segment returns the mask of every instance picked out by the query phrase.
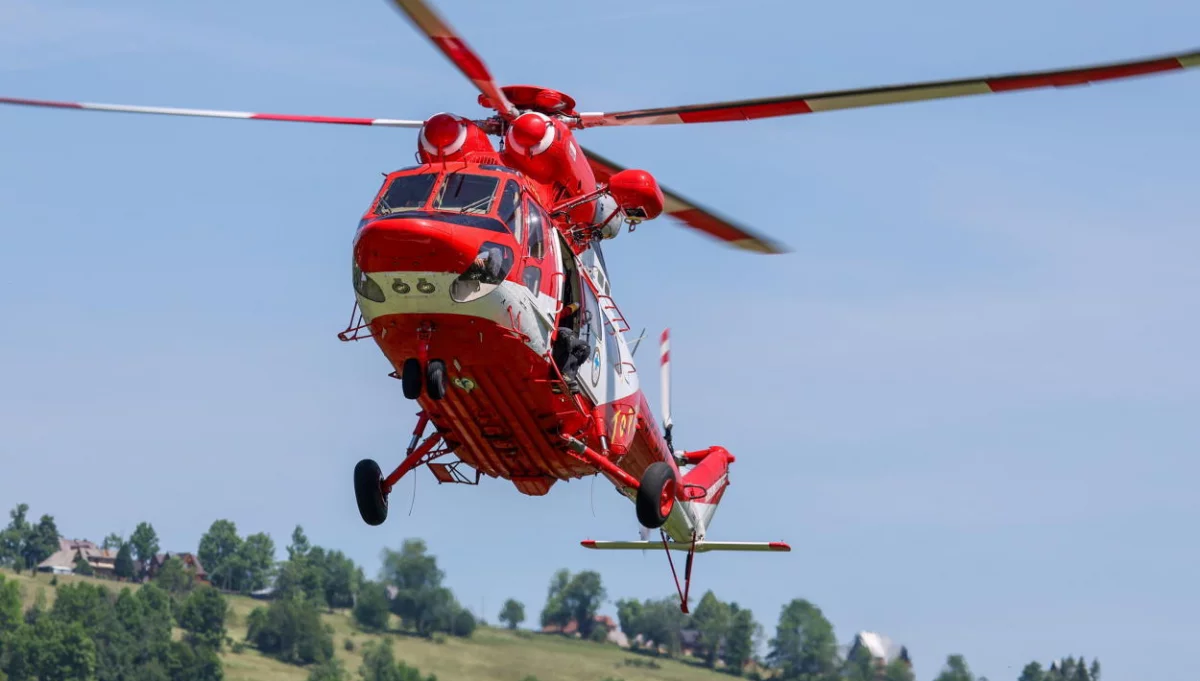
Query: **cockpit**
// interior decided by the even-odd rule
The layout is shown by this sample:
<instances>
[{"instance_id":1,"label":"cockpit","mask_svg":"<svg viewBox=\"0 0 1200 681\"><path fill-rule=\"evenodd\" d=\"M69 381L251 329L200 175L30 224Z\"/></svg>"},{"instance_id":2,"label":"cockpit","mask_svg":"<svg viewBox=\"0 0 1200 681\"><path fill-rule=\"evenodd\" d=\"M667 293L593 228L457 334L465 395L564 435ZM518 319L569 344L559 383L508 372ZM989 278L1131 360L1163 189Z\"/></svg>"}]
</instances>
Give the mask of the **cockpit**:
<instances>
[{"instance_id":1,"label":"cockpit","mask_svg":"<svg viewBox=\"0 0 1200 681\"><path fill-rule=\"evenodd\" d=\"M425 165L405 170L395 174L380 195L372 212L373 217L401 216L413 214L500 231L508 231L520 240L519 211L520 186L513 171L497 166L471 166L464 169L443 170L440 166ZM459 220L454 216L488 216L494 220L482 221L477 219Z\"/></svg>"}]
</instances>

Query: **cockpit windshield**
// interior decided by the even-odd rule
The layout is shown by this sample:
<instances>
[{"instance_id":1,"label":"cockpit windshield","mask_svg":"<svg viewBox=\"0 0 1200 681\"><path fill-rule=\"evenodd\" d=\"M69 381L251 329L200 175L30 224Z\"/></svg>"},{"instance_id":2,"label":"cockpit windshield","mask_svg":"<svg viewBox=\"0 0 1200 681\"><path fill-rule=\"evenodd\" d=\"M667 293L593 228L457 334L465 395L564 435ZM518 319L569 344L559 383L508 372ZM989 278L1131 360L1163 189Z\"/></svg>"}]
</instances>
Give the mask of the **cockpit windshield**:
<instances>
[{"instance_id":1,"label":"cockpit windshield","mask_svg":"<svg viewBox=\"0 0 1200 681\"><path fill-rule=\"evenodd\" d=\"M496 176L458 172L447 175L438 190L432 206L434 210L452 211L461 213L488 214L492 209L499 180Z\"/></svg>"},{"instance_id":2,"label":"cockpit windshield","mask_svg":"<svg viewBox=\"0 0 1200 681\"><path fill-rule=\"evenodd\" d=\"M432 192L433 186L438 176L434 173L424 173L420 174L399 176L394 179L383 196L379 200L374 214L382 216L400 212L420 210L424 208L426 202Z\"/></svg>"}]
</instances>

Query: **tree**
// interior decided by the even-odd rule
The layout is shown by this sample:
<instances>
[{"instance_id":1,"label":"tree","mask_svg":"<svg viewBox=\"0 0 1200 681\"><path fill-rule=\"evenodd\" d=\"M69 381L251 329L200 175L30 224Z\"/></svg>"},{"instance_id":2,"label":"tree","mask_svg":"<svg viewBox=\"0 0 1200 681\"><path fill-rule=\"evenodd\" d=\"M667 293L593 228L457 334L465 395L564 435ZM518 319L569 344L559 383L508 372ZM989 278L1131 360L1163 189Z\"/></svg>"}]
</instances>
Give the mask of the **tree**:
<instances>
[{"instance_id":1,"label":"tree","mask_svg":"<svg viewBox=\"0 0 1200 681\"><path fill-rule=\"evenodd\" d=\"M224 597L214 587L203 585L191 592L184 603L180 613L179 623L181 628L188 632L193 642L219 651L226 634L225 624L229 608Z\"/></svg>"},{"instance_id":2,"label":"tree","mask_svg":"<svg viewBox=\"0 0 1200 681\"><path fill-rule=\"evenodd\" d=\"M653 600L639 601L631 599L624 599L617 602L618 619L623 633L630 639L632 645L640 645L636 642L639 635L646 644L652 644L655 650L662 646L670 657L681 653L681 630L685 621L685 616L680 610L676 597L668 597L657 601Z\"/></svg>"},{"instance_id":3,"label":"tree","mask_svg":"<svg viewBox=\"0 0 1200 681\"><path fill-rule=\"evenodd\" d=\"M369 631L386 631L390 612L390 605L385 585L377 582L366 582L360 587L357 600L353 609L353 617L360 627Z\"/></svg>"},{"instance_id":4,"label":"tree","mask_svg":"<svg viewBox=\"0 0 1200 681\"><path fill-rule=\"evenodd\" d=\"M886 666L884 676L884 681L915 681L915 677L910 664L906 661L902 659L894 659Z\"/></svg>"},{"instance_id":5,"label":"tree","mask_svg":"<svg viewBox=\"0 0 1200 681\"><path fill-rule=\"evenodd\" d=\"M90 576L94 575L94 570L88 561L81 554L77 554L74 563L74 573L85 576Z\"/></svg>"},{"instance_id":6,"label":"tree","mask_svg":"<svg viewBox=\"0 0 1200 681\"><path fill-rule=\"evenodd\" d=\"M1100 681L1101 677L1101 672L1099 660L1094 658L1088 674L1091 676L1091 681Z\"/></svg>"},{"instance_id":7,"label":"tree","mask_svg":"<svg viewBox=\"0 0 1200 681\"><path fill-rule=\"evenodd\" d=\"M964 657L959 654L953 654L948 656L946 663L942 670L934 681L975 681L975 677L970 671Z\"/></svg>"},{"instance_id":8,"label":"tree","mask_svg":"<svg viewBox=\"0 0 1200 681\"><path fill-rule=\"evenodd\" d=\"M525 620L524 604L511 598L506 600L499 615L500 621L506 624L507 628L514 630Z\"/></svg>"},{"instance_id":9,"label":"tree","mask_svg":"<svg viewBox=\"0 0 1200 681\"><path fill-rule=\"evenodd\" d=\"M845 662L842 677L848 681L873 681L875 674L875 660L871 653L865 646L860 645L853 647Z\"/></svg>"},{"instance_id":10,"label":"tree","mask_svg":"<svg viewBox=\"0 0 1200 681\"><path fill-rule=\"evenodd\" d=\"M595 614L606 597L606 591L602 584L600 575L594 571L584 571L572 576L568 570L563 569L556 572L551 581L546 605L542 613L542 626L551 625L566 627L572 620L576 622L580 635L584 638L589 638L595 625Z\"/></svg>"},{"instance_id":11,"label":"tree","mask_svg":"<svg viewBox=\"0 0 1200 681\"><path fill-rule=\"evenodd\" d=\"M769 661L781 670L781 679L810 681L831 678L836 672L837 645L832 626L818 607L803 599L794 599L782 609L775 638L770 641Z\"/></svg>"},{"instance_id":12,"label":"tree","mask_svg":"<svg viewBox=\"0 0 1200 681\"><path fill-rule=\"evenodd\" d=\"M725 663L735 674L740 675L745 666L753 659L755 647L754 638L760 626L754 621L752 612L748 609L741 608L735 603L730 603L731 622L726 642L724 659Z\"/></svg>"},{"instance_id":13,"label":"tree","mask_svg":"<svg viewBox=\"0 0 1200 681\"><path fill-rule=\"evenodd\" d=\"M21 625L23 617L22 608L22 597L19 583L14 580L6 580L4 576L0 574L0 639L5 634L14 630Z\"/></svg>"},{"instance_id":14,"label":"tree","mask_svg":"<svg viewBox=\"0 0 1200 681\"><path fill-rule=\"evenodd\" d=\"M7 672L12 681L23 681L35 679L42 681L71 681L95 678L97 666L97 648L82 624L75 622L68 623L53 617L41 617L35 625L19 627L7 640L6 653L8 660Z\"/></svg>"},{"instance_id":15,"label":"tree","mask_svg":"<svg viewBox=\"0 0 1200 681\"><path fill-rule=\"evenodd\" d=\"M32 569L60 549L60 538L53 517L49 515L43 515L36 526L29 531L22 546L21 552L26 566Z\"/></svg>"},{"instance_id":16,"label":"tree","mask_svg":"<svg viewBox=\"0 0 1200 681\"><path fill-rule=\"evenodd\" d=\"M332 634L322 623L320 613L312 602L299 598L274 600L267 608L256 608L247 619L247 640L252 641L261 652L291 664L307 664L323 662L333 656L333 643Z\"/></svg>"},{"instance_id":17,"label":"tree","mask_svg":"<svg viewBox=\"0 0 1200 681\"><path fill-rule=\"evenodd\" d=\"M435 631L450 631L459 606L450 590L442 586L444 574L437 565L436 558L428 553L425 541L418 539L406 539L399 552L384 549L383 556L383 577L396 588L397 592L391 602L391 611L401 618L403 625L415 629L421 636L429 636Z\"/></svg>"},{"instance_id":18,"label":"tree","mask_svg":"<svg viewBox=\"0 0 1200 681\"><path fill-rule=\"evenodd\" d=\"M306 557L311 549L311 546L301 526L297 525L294 529L291 538L291 543L287 548L288 560L291 561L301 558Z\"/></svg>"},{"instance_id":19,"label":"tree","mask_svg":"<svg viewBox=\"0 0 1200 681\"><path fill-rule=\"evenodd\" d=\"M699 644L703 647L706 663L709 668L715 669L719 651L730 631L732 623L732 616L729 606L718 599L711 590L705 592L693 615L692 621L699 634Z\"/></svg>"},{"instance_id":20,"label":"tree","mask_svg":"<svg viewBox=\"0 0 1200 681\"><path fill-rule=\"evenodd\" d=\"M153 581L168 593L179 597L186 596L196 585L194 571L189 567L184 565L183 561L175 556L171 556L163 564L156 575Z\"/></svg>"},{"instance_id":21,"label":"tree","mask_svg":"<svg viewBox=\"0 0 1200 681\"><path fill-rule=\"evenodd\" d=\"M117 577L124 579L130 579L134 577L133 551L130 543L121 543L114 562L114 572Z\"/></svg>"},{"instance_id":22,"label":"tree","mask_svg":"<svg viewBox=\"0 0 1200 681\"><path fill-rule=\"evenodd\" d=\"M228 591L234 587L236 577L243 569L237 560L242 541L237 532L236 526L232 521L221 519L214 522L200 540L197 557L207 570L214 585L219 584Z\"/></svg>"},{"instance_id":23,"label":"tree","mask_svg":"<svg viewBox=\"0 0 1200 681\"><path fill-rule=\"evenodd\" d=\"M1040 663L1034 661L1027 664L1023 669L1017 681L1044 681L1046 676L1044 671Z\"/></svg>"},{"instance_id":24,"label":"tree","mask_svg":"<svg viewBox=\"0 0 1200 681\"><path fill-rule=\"evenodd\" d=\"M124 538L118 533L109 533L102 542L101 548L107 551L117 549L124 544Z\"/></svg>"},{"instance_id":25,"label":"tree","mask_svg":"<svg viewBox=\"0 0 1200 681\"><path fill-rule=\"evenodd\" d=\"M590 638L595 624L595 617L597 612L607 595L598 572L587 570L574 575L563 594L563 600L564 604L577 624L581 637Z\"/></svg>"},{"instance_id":26,"label":"tree","mask_svg":"<svg viewBox=\"0 0 1200 681\"><path fill-rule=\"evenodd\" d=\"M22 567L23 557L22 549L30 529L26 516L29 508L28 504L20 503L10 511L10 523L0 534L0 564L12 564L18 567Z\"/></svg>"},{"instance_id":27,"label":"tree","mask_svg":"<svg viewBox=\"0 0 1200 681\"><path fill-rule=\"evenodd\" d=\"M437 681L435 676L422 677L418 669L407 665L404 661L397 662L394 656L391 639L385 639L381 642L375 641L367 643L364 647L363 661L359 669L359 675L362 681Z\"/></svg>"},{"instance_id":28,"label":"tree","mask_svg":"<svg viewBox=\"0 0 1200 681\"><path fill-rule=\"evenodd\" d=\"M159 541L156 533L152 525L146 522L140 522L132 534L129 541L137 560L141 562L144 566L148 566L159 551Z\"/></svg>"},{"instance_id":29,"label":"tree","mask_svg":"<svg viewBox=\"0 0 1200 681\"><path fill-rule=\"evenodd\" d=\"M566 627L570 620L570 613L563 599L563 595L570 581L571 577L569 570L560 568L552 577L548 589L546 602L541 613L541 623L542 627L551 626Z\"/></svg>"},{"instance_id":30,"label":"tree","mask_svg":"<svg viewBox=\"0 0 1200 681\"><path fill-rule=\"evenodd\" d=\"M274 567L275 546L273 541L267 533L257 533L246 537L239 547L238 554L243 572L236 576L236 589L243 592L249 592L264 588L267 584Z\"/></svg>"},{"instance_id":31,"label":"tree","mask_svg":"<svg viewBox=\"0 0 1200 681\"><path fill-rule=\"evenodd\" d=\"M353 561L340 551L323 552L319 564L323 574L322 585L324 591L325 601L331 611L336 608L345 608L352 607L354 603L354 594L363 580L362 570Z\"/></svg>"},{"instance_id":32,"label":"tree","mask_svg":"<svg viewBox=\"0 0 1200 681\"><path fill-rule=\"evenodd\" d=\"M347 675L344 664L340 660L335 657L331 658L314 666L307 677L307 681L346 681Z\"/></svg>"}]
</instances>

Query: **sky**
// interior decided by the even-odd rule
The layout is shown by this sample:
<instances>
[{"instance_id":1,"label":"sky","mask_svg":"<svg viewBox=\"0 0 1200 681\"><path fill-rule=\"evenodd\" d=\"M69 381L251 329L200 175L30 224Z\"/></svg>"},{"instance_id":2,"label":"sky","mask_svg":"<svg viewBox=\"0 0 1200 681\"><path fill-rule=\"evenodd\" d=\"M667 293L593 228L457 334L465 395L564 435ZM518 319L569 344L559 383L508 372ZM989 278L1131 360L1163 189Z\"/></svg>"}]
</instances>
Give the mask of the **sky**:
<instances>
[{"instance_id":1,"label":"sky","mask_svg":"<svg viewBox=\"0 0 1200 681\"><path fill-rule=\"evenodd\" d=\"M932 679L951 652L992 681L1016 678L1025 662L1074 655L1100 658L1106 681L1190 679L1174 654L1197 640L1200 499L1193 486L1199 472L1200 342L1199 138L1191 121L1200 107L1200 74L1190 72L1087 87L968 98L741 123L588 130L580 141L617 162L650 170L666 186L784 241L793 252L771 257L731 250L662 218L607 245L614 294L635 332L672 328L675 442L692 449L720 443L736 455L731 487L709 533L714 539L790 541L792 554L699 556L693 587L750 608L772 636L782 605L796 597L817 603L846 644L858 630L878 631L910 647L919 680ZM375 575L381 549L424 537L461 601L494 621L504 598L523 600L534 624L554 570L599 569L612 600L671 596L675 589L662 553L587 552L578 541L636 537L634 509L603 480L558 484L546 498L526 498L498 479L473 487L438 486L426 470L398 484L386 525L365 526L354 505L350 471L363 456L394 466L407 443L416 414L373 344L337 341L353 306L349 248L355 226L386 172L412 163L416 131L1 108L0 124L0 505L54 515L63 534L94 539L152 520L166 550L191 551L214 519L233 519L241 533L269 532L281 552L297 523L314 543L343 550ZM437 5L504 83L535 83L569 92L588 111L672 105L1086 64L1196 48L1200 6L1182 1L801 3L780 0L571 3L440 1ZM386 3L193 2L0 0L0 91L4 96L268 112L422 119L444 109L481 117L472 87ZM650 403L658 404L657 372L642 372Z\"/></svg>"}]
</instances>

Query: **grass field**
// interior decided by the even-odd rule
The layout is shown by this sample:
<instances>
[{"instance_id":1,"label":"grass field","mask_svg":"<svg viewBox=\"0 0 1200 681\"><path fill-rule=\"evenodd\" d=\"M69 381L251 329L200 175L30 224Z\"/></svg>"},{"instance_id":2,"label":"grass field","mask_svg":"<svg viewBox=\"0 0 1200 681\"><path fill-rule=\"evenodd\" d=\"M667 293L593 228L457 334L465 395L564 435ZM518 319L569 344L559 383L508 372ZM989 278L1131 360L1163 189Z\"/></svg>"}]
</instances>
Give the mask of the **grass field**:
<instances>
[{"instance_id":1,"label":"grass field","mask_svg":"<svg viewBox=\"0 0 1200 681\"><path fill-rule=\"evenodd\" d=\"M523 681L528 675L543 681L603 681L607 679L630 681L729 681L733 677L677 660L658 659L630 653L610 644L598 644L556 636L479 627L469 641L448 637L441 643L398 634L375 635L361 632L354 625L347 611L324 615L324 621L333 628L336 655L345 663L349 679L357 679L363 643L385 637L392 639L396 658L418 668L424 674L435 673L440 681ZM226 650L221 653L227 681L303 681L308 675L307 669L278 662L248 647L239 654ZM53 603L55 592L50 575L16 575L6 570L4 576L19 581L26 607L34 603L40 590L44 593L48 605ZM227 626L233 641L245 640L247 614L264 603L245 597L227 597L231 607ZM72 575L59 575L58 584L66 584L78 581L91 581L119 591L124 585ZM354 651L347 651L343 643L348 639L354 643Z\"/></svg>"}]
</instances>

